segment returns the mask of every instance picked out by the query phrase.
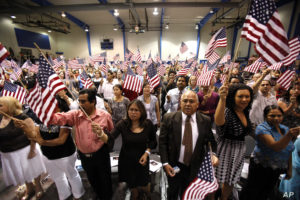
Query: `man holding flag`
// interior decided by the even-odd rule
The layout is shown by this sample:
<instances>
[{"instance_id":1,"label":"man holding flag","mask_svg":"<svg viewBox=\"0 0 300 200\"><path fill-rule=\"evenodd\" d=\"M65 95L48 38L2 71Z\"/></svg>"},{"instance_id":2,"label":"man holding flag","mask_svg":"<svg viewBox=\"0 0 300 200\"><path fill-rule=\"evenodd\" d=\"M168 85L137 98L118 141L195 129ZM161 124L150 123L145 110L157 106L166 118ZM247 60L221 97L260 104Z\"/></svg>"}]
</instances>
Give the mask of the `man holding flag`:
<instances>
[{"instance_id":1,"label":"man holding flag","mask_svg":"<svg viewBox=\"0 0 300 200\"><path fill-rule=\"evenodd\" d=\"M181 98L181 110L176 112L168 113L164 115L161 125L159 140L159 152L164 169L168 177L168 199L172 200L182 196L188 186L197 176L201 165L204 161L204 157L209 151L208 143L211 143L214 151L216 148L216 144L211 129L211 123L209 117L197 112L198 104L198 98L196 93L189 90L184 93ZM218 164L218 158L212 154L211 161L212 165L214 166Z\"/></svg>"}]
</instances>

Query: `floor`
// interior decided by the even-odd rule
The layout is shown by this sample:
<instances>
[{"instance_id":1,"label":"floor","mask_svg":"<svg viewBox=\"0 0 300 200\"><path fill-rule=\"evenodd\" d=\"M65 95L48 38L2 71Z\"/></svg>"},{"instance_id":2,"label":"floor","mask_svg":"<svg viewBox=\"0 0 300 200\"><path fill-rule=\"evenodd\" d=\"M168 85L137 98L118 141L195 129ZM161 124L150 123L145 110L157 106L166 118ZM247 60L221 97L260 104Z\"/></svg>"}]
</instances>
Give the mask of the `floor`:
<instances>
[{"instance_id":1,"label":"floor","mask_svg":"<svg viewBox=\"0 0 300 200\"><path fill-rule=\"evenodd\" d=\"M58 200L57 190L55 184L47 174L43 174L42 177L41 181L43 188L45 192L41 200ZM0 200L18 200L16 193L17 187L12 186L6 187L3 180L3 175L1 167L0 168ZM93 191L89 183L85 173L82 169L80 173L85 190L85 195L81 198L84 200L92 200L96 199L95 193ZM113 173L112 176L113 187L113 191L116 191L116 188L118 184L118 178L117 173ZM152 192L150 197L154 200L158 200L161 199L159 193L157 192ZM32 196L31 200L36 200L36 198ZM72 200L72 197L68 198L68 199Z\"/></svg>"}]
</instances>

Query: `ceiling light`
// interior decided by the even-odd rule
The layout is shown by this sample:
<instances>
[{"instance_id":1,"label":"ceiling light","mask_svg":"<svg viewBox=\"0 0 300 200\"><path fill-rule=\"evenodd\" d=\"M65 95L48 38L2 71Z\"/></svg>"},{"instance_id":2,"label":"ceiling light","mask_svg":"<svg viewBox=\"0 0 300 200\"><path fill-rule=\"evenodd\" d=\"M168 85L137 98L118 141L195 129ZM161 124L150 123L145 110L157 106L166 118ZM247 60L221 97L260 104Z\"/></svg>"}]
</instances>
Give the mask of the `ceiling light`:
<instances>
[{"instance_id":1,"label":"ceiling light","mask_svg":"<svg viewBox=\"0 0 300 200\"><path fill-rule=\"evenodd\" d=\"M66 15L63 10L61 14L62 17L66 17Z\"/></svg>"},{"instance_id":2,"label":"ceiling light","mask_svg":"<svg viewBox=\"0 0 300 200\"><path fill-rule=\"evenodd\" d=\"M89 32L89 30L87 26L85 29L85 32Z\"/></svg>"},{"instance_id":3,"label":"ceiling light","mask_svg":"<svg viewBox=\"0 0 300 200\"><path fill-rule=\"evenodd\" d=\"M116 27L114 27L113 30L116 31L119 29Z\"/></svg>"},{"instance_id":4,"label":"ceiling light","mask_svg":"<svg viewBox=\"0 0 300 200\"><path fill-rule=\"evenodd\" d=\"M11 18L14 19L17 17L13 15L12 14Z\"/></svg>"},{"instance_id":5,"label":"ceiling light","mask_svg":"<svg viewBox=\"0 0 300 200\"><path fill-rule=\"evenodd\" d=\"M165 27L165 29L169 29L169 24L166 24Z\"/></svg>"},{"instance_id":6,"label":"ceiling light","mask_svg":"<svg viewBox=\"0 0 300 200\"><path fill-rule=\"evenodd\" d=\"M119 16L119 13L117 9L115 9L114 12L114 16Z\"/></svg>"},{"instance_id":7,"label":"ceiling light","mask_svg":"<svg viewBox=\"0 0 300 200\"><path fill-rule=\"evenodd\" d=\"M214 14L214 10L212 9L208 12L212 14L213 12Z\"/></svg>"},{"instance_id":8,"label":"ceiling light","mask_svg":"<svg viewBox=\"0 0 300 200\"><path fill-rule=\"evenodd\" d=\"M199 26L197 23L195 26L196 31L197 29L198 31Z\"/></svg>"},{"instance_id":9,"label":"ceiling light","mask_svg":"<svg viewBox=\"0 0 300 200\"><path fill-rule=\"evenodd\" d=\"M155 15L155 16L159 14L158 9L156 8L154 8L153 15Z\"/></svg>"},{"instance_id":10,"label":"ceiling light","mask_svg":"<svg viewBox=\"0 0 300 200\"><path fill-rule=\"evenodd\" d=\"M50 33L53 31L49 30L47 31Z\"/></svg>"}]
</instances>

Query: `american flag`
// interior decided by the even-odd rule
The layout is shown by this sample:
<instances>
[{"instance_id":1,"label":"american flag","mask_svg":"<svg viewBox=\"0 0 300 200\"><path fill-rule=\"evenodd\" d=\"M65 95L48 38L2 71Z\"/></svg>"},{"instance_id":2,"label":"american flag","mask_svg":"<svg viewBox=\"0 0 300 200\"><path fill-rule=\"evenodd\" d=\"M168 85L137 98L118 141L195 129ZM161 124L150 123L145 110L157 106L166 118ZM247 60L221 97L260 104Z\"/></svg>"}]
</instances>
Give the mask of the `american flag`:
<instances>
[{"instance_id":1,"label":"american flag","mask_svg":"<svg viewBox=\"0 0 300 200\"><path fill-rule=\"evenodd\" d=\"M32 72L37 73L38 71L38 66L34 64L29 60L28 60L25 62L24 63L21 68L23 68L21 69L25 68Z\"/></svg>"},{"instance_id":2,"label":"american flag","mask_svg":"<svg viewBox=\"0 0 300 200\"><path fill-rule=\"evenodd\" d=\"M218 185L217 180L214 175L213 168L212 166L210 152L208 152L205 156L203 161L202 162L198 172L197 177L193 181L188 187L184 193L182 200L203 200L207 194L211 193L217 190L218 189Z\"/></svg>"},{"instance_id":3,"label":"american flag","mask_svg":"<svg viewBox=\"0 0 300 200\"><path fill-rule=\"evenodd\" d=\"M52 66L55 71L58 71L60 67L64 65L64 61L59 57L55 59L54 58L53 63L55 65Z\"/></svg>"},{"instance_id":4,"label":"american flag","mask_svg":"<svg viewBox=\"0 0 300 200\"><path fill-rule=\"evenodd\" d=\"M84 87L85 88L89 88L93 86L93 82L91 80L88 76L85 70L84 69L80 75L80 79Z\"/></svg>"},{"instance_id":5,"label":"american flag","mask_svg":"<svg viewBox=\"0 0 300 200\"><path fill-rule=\"evenodd\" d=\"M5 73L2 67L0 65L0 72L1 80L5 80Z\"/></svg>"},{"instance_id":6,"label":"american flag","mask_svg":"<svg viewBox=\"0 0 300 200\"><path fill-rule=\"evenodd\" d=\"M143 64L137 64L136 67L136 71L138 75L142 76L143 74Z\"/></svg>"},{"instance_id":7,"label":"american flag","mask_svg":"<svg viewBox=\"0 0 300 200\"><path fill-rule=\"evenodd\" d=\"M241 34L241 37L244 37L251 42L255 43L255 49L258 54L269 64L273 64L278 62L284 59L290 52L287 36L283 26L280 20L280 17L277 11L276 6L274 0L258 0L253 1L249 12L246 17Z\"/></svg>"},{"instance_id":8,"label":"american flag","mask_svg":"<svg viewBox=\"0 0 300 200\"><path fill-rule=\"evenodd\" d=\"M218 59L213 63L212 64L209 62L206 63L207 67L207 70L210 71L216 69L220 61L220 58Z\"/></svg>"},{"instance_id":9,"label":"american flag","mask_svg":"<svg viewBox=\"0 0 300 200\"><path fill-rule=\"evenodd\" d=\"M164 76L166 72L166 68L165 68L164 64L162 64L158 63L158 72L160 76Z\"/></svg>"},{"instance_id":10,"label":"american flag","mask_svg":"<svg viewBox=\"0 0 300 200\"><path fill-rule=\"evenodd\" d=\"M9 82L5 81L2 93L2 96L10 96L16 98L21 104L25 104L26 102L26 96L27 90L22 87L18 85L13 84Z\"/></svg>"},{"instance_id":11,"label":"american flag","mask_svg":"<svg viewBox=\"0 0 300 200\"><path fill-rule=\"evenodd\" d=\"M181 54L185 53L188 49L188 47L183 41L180 46L180 52Z\"/></svg>"},{"instance_id":12,"label":"american flag","mask_svg":"<svg viewBox=\"0 0 300 200\"><path fill-rule=\"evenodd\" d=\"M142 59L139 49L138 49L136 54L135 55L135 60L137 63L141 63Z\"/></svg>"},{"instance_id":13,"label":"american flag","mask_svg":"<svg viewBox=\"0 0 300 200\"><path fill-rule=\"evenodd\" d=\"M142 83L140 79L135 75L129 66L128 66L127 70L127 74L125 79L124 82L124 89L127 89L135 92L140 93L142 89Z\"/></svg>"},{"instance_id":14,"label":"american flag","mask_svg":"<svg viewBox=\"0 0 300 200\"><path fill-rule=\"evenodd\" d=\"M12 70L13 70L11 75L10 77L15 81L19 79L22 73L22 70L14 60L11 60L11 64Z\"/></svg>"},{"instance_id":15,"label":"american flag","mask_svg":"<svg viewBox=\"0 0 300 200\"><path fill-rule=\"evenodd\" d=\"M178 71L176 75L178 76L183 75L187 75L191 67L192 62L191 64L190 62L190 64L188 64L183 68L179 71Z\"/></svg>"},{"instance_id":16,"label":"american flag","mask_svg":"<svg viewBox=\"0 0 300 200\"><path fill-rule=\"evenodd\" d=\"M208 62L211 63L215 63L219 58L220 60L220 56L215 52L213 52L208 58Z\"/></svg>"},{"instance_id":17,"label":"american flag","mask_svg":"<svg viewBox=\"0 0 300 200\"><path fill-rule=\"evenodd\" d=\"M289 39L289 44L290 52L288 56L283 59L283 62L285 66L289 66L290 65L295 61L300 52L300 44L299 37L295 37L297 38L294 38L290 40Z\"/></svg>"},{"instance_id":18,"label":"american flag","mask_svg":"<svg viewBox=\"0 0 300 200\"><path fill-rule=\"evenodd\" d=\"M11 68L11 62L9 60L5 59L1 62L1 66L6 70L12 69Z\"/></svg>"},{"instance_id":19,"label":"american flag","mask_svg":"<svg viewBox=\"0 0 300 200\"><path fill-rule=\"evenodd\" d=\"M290 70L286 70L277 81L277 83L281 85L284 88L286 89L284 90L288 90L291 84L292 79L295 73L295 71Z\"/></svg>"},{"instance_id":20,"label":"american flag","mask_svg":"<svg viewBox=\"0 0 300 200\"><path fill-rule=\"evenodd\" d=\"M255 62L245 68L244 71L250 72L253 73L257 73L258 70L265 65L266 65L266 64L262 58L258 58Z\"/></svg>"},{"instance_id":21,"label":"american flag","mask_svg":"<svg viewBox=\"0 0 300 200\"><path fill-rule=\"evenodd\" d=\"M68 61L68 66L72 69L81 69L83 65L82 63L81 65L77 59L75 59L73 60Z\"/></svg>"},{"instance_id":22,"label":"american flag","mask_svg":"<svg viewBox=\"0 0 300 200\"><path fill-rule=\"evenodd\" d=\"M106 65L106 58L104 58L103 63L101 65L101 71L105 73L106 75L108 70L107 68L109 68L107 66L109 65Z\"/></svg>"},{"instance_id":23,"label":"american flag","mask_svg":"<svg viewBox=\"0 0 300 200\"><path fill-rule=\"evenodd\" d=\"M210 70L212 71L202 72L201 74L197 80L197 85L202 86L209 86L213 77L215 70Z\"/></svg>"},{"instance_id":24,"label":"american flag","mask_svg":"<svg viewBox=\"0 0 300 200\"><path fill-rule=\"evenodd\" d=\"M202 71L201 69L201 74L203 74L207 72L208 72L208 68L207 63L201 65L203 65Z\"/></svg>"},{"instance_id":25,"label":"american flag","mask_svg":"<svg viewBox=\"0 0 300 200\"><path fill-rule=\"evenodd\" d=\"M22 68L29 69L32 64L30 60L26 60L23 64L21 68L24 69Z\"/></svg>"},{"instance_id":26,"label":"american flag","mask_svg":"<svg viewBox=\"0 0 300 200\"><path fill-rule=\"evenodd\" d=\"M127 48L126 47L125 53L125 57L127 61L130 61L132 57L134 54Z\"/></svg>"},{"instance_id":27,"label":"american flag","mask_svg":"<svg viewBox=\"0 0 300 200\"><path fill-rule=\"evenodd\" d=\"M157 70L155 68L153 62L152 64L148 66L147 71L147 78L150 84L150 87L153 89L158 86L160 82L160 78L157 73Z\"/></svg>"},{"instance_id":28,"label":"american flag","mask_svg":"<svg viewBox=\"0 0 300 200\"><path fill-rule=\"evenodd\" d=\"M231 59L231 54L229 50L222 58L219 64L225 64L226 62L228 65Z\"/></svg>"},{"instance_id":29,"label":"american flag","mask_svg":"<svg viewBox=\"0 0 300 200\"><path fill-rule=\"evenodd\" d=\"M118 54L116 54L113 58L113 59L115 62L119 60L120 56L119 52Z\"/></svg>"},{"instance_id":30,"label":"american flag","mask_svg":"<svg viewBox=\"0 0 300 200\"><path fill-rule=\"evenodd\" d=\"M129 65L129 61L125 61L121 64L120 68L123 70L126 70L127 69Z\"/></svg>"},{"instance_id":31,"label":"american flag","mask_svg":"<svg viewBox=\"0 0 300 200\"><path fill-rule=\"evenodd\" d=\"M268 68L272 70L280 70L281 66L282 68L283 62L277 62L279 63L275 63L269 67Z\"/></svg>"},{"instance_id":32,"label":"american flag","mask_svg":"<svg viewBox=\"0 0 300 200\"><path fill-rule=\"evenodd\" d=\"M161 62L161 60L159 54L157 52L155 59L156 64L157 63Z\"/></svg>"},{"instance_id":33,"label":"american flag","mask_svg":"<svg viewBox=\"0 0 300 200\"><path fill-rule=\"evenodd\" d=\"M9 54L9 53L4 46L0 43L0 64Z\"/></svg>"},{"instance_id":34,"label":"american flag","mask_svg":"<svg viewBox=\"0 0 300 200\"><path fill-rule=\"evenodd\" d=\"M209 42L205 53L205 57L208 58L209 58L212 53L213 53L216 48L221 47L225 47L227 46L227 42L226 33L225 27L223 27L215 33L212 38Z\"/></svg>"},{"instance_id":35,"label":"american flag","mask_svg":"<svg viewBox=\"0 0 300 200\"><path fill-rule=\"evenodd\" d=\"M194 67L194 70L192 75L197 77L197 80L200 76L200 73L197 67Z\"/></svg>"},{"instance_id":36,"label":"american flag","mask_svg":"<svg viewBox=\"0 0 300 200\"><path fill-rule=\"evenodd\" d=\"M104 58L107 57L107 53L106 52L102 52L102 53L94 55L95 56L90 56L90 60L92 63L97 62L103 62Z\"/></svg>"},{"instance_id":37,"label":"american flag","mask_svg":"<svg viewBox=\"0 0 300 200\"><path fill-rule=\"evenodd\" d=\"M40 55L39 62L39 70L37 74L37 81L35 85L28 93L26 97L28 104L41 121L46 125L48 125L51 118L55 110L57 103L55 96L58 92L66 88L62 81L60 80L58 76L44 58Z\"/></svg>"},{"instance_id":38,"label":"american flag","mask_svg":"<svg viewBox=\"0 0 300 200\"><path fill-rule=\"evenodd\" d=\"M153 60L151 56L151 51L149 55L149 56L146 62L146 64L148 67L151 63L152 65Z\"/></svg>"}]
</instances>

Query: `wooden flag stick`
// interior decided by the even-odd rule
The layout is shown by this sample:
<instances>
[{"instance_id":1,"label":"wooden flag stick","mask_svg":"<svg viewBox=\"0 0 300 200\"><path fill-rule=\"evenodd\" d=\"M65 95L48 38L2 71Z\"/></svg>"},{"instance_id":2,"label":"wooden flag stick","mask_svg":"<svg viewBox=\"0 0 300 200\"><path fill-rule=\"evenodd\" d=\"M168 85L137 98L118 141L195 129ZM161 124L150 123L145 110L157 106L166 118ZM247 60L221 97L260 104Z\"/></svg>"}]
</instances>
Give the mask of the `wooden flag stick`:
<instances>
[{"instance_id":1,"label":"wooden flag stick","mask_svg":"<svg viewBox=\"0 0 300 200\"><path fill-rule=\"evenodd\" d=\"M1 111L0 110L0 114L4 115L6 117L11 119L12 120L17 120L17 119Z\"/></svg>"},{"instance_id":2,"label":"wooden flag stick","mask_svg":"<svg viewBox=\"0 0 300 200\"><path fill-rule=\"evenodd\" d=\"M240 37L236 51L234 57L233 61L235 62L236 58L237 58L237 54L239 49L242 37Z\"/></svg>"},{"instance_id":3,"label":"wooden flag stick","mask_svg":"<svg viewBox=\"0 0 300 200\"><path fill-rule=\"evenodd\" d=\"M45 59L47 62L51 67L54 71L55 71L52 66L51 64L45 55L41 50L38 45L34 42L33 44L35 45L35 46L39 51ZM86 113L84 109L80 106L79 101L78 104L80 108L82 111L90 121L92 121L88 114ZM75 101L76 99L73 95L71 91L70 91L68 87L66 87L66 88L72 96L74 99ZM62 81L61 78L60 80Z\"/></svg>"}]
</instances>

